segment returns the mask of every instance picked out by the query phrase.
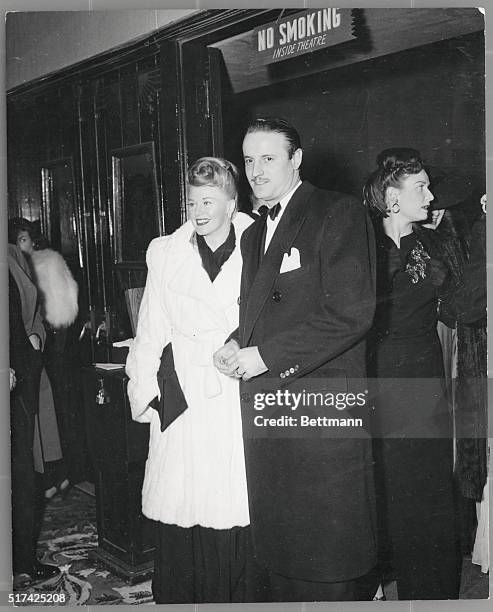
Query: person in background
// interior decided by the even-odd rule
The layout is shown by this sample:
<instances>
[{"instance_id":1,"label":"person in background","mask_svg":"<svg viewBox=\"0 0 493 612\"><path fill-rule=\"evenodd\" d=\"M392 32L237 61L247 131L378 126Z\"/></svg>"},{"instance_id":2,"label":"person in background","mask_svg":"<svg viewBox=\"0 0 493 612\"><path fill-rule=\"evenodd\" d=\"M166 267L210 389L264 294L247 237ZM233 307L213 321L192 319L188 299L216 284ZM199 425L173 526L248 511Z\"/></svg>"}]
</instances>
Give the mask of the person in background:
<instances>
[{"instance_id":1,"label":"person in background","mask_svg":"<svg viewBox=\"0 0 493 612\"><path fill-rule=\"evenodd\" d=\"M471 199L472 187L463 192L468 183L464 180L462 186L455 184L444 193L437 206L446 208L442 221L436 226L436 233L445 238L451 234L457 234L462 248L458 254L454 250L449 258L458 269L459 281L452 292L440 303L440 315L453 339L450 368L452 381L451 390L454 408L456 447L455 473L460 495L462 544L464 554L470 554L473 547L473 538L476 533L476 541L473 552L473 562L488 568L487 530L486 525L488 513L487 501L488 497L487 472L488 455L487 410L487 334L486 248L485 195L481 200L481 210L478 202ZM471 221L466 222L466 210Z\"/></svg>"},{"instance_id":2,"label":"person in background","mask_svg":"<svg viewBox=\"0 0 493 612\"><path fill-rule=\"evenodd\" d=\"M229 161L220 158L206 157L196 161L187 171L187 206L189 220L172 234L152 240L147 252L148 277L139 313L136 336L127 358L128 392L133 418L140 422L150 422L150 439L142 495L142 509L145 516L156 521L157 550L152 588L156 603L200 603L253 601L258 586L252 552L239 401L238 381L217 373L211 355L238 324L238 299L242 261L239 248L241 234L253 222L246 214L236 212L238 171ZM158 382L162 369L165 386Z\"/></svg>"},{"instance_id":3,"label":"person in background","mask_svg":"<svg viewBox=\"0 0 493 612\"><path fill-rule=\"evenodd\" d=\"M449 399L453 402L454 385L452 380L456 375L457 337L456 318L448 313L448 304L453 295L459 290L463 279L463 269L468 255L470 235L470 228L461 204L466 204L472 192L471 182L468 178L458 174L447 174L435 167L429 167L431 186L434 198L430 205L430 213L427 222L419 225L425 228L436 230L436 236L440 243L453 282L448 285L454 289L447 295L442 293L438 310L439 319L437 325L437 329L441 344L444 362L445 377Z\"/></svg>"},{"instance_id":4,"label":"person in background","mask_svg":"<svg viewBox=\"0 0 493 612\"><path fill-rule=\"evenodd\" d=\"M50 579L59 575L60 571L57 567L41 563L38 559L36 553L38 502L33 453L34 433L34 425L39 403L39 388L42 365L42 349L45 337L45 332L37 307L37 291L30 278L27 264L20 249L16 245L8 244L9 286L9 332L10 377L11 459L12 487L12 536L14 589L20 589L33 583Z\"/></svg>"},{"instance_id":5,"label":"person in background","mask_svg":"<svg viewBox=\"0 0 493 612\"><path fill-rule=\"evenodd\" d=\"M42 235L35 235L34 248L29 254L33 273L40 297L40 308L47 334L47 338L44 353L44 363L52 388L63 458L62 462L51 466L51 485L53 494L67 495L69 487L83 480L84 468L84 429L78 397L79 393L77 367L73 346L73 325L78 315L78 286L63 256L49 246L48 242ZM76 351L80 344L76 343Z\"/></svg>"},{"instance_id":6,"label":"person in background","mask_svg":"<svg viewBox=\"0 0 493 612\"><path fill-rule=\"evenodd\" d=\"M450 290L451 272L440 240L433 230L420 227L419 223L427 220L433 196L429 188L429 178L418 151L408 148L395 148L382 151L377 158L377 167L364 186L364 202L374 214L377 238L377 306L369 352L369 370L376 379L377 390L373 419L374 450L378 496L377 513L381 522L381 551L390 544L391 566L396 578L399 600L459 598L460 562L454 500L452 421L445 393L442 353L437 331L437 315L439 300Z\"/></svg>"},{"instance_id":7,"label":"person in background","mask_svg":"<svg viewBox=\"0 0 493 612\"><path fill-rule=\"evenodd\" d=\"M43 456L43 479L46 499L50 499L58 493L65 495L70 485L69 476L69 467L80 463L80 458L73 458L73 450L78 444L73 440L75 429L69 419L76 398L71 397L70 388L73 375L64 356L64 346L65 330L74 322L78 312L78 287L61 255L47 247L43 237L37 234L32 223L22 218L9 219L9 234L11 243L15 241L26 257L30 266L32 278L37 287L40 300L40 310L47 336L43 354L43 369L41 375L39 420L36 429L35 450ZM39 246L45 247L39 251Z\"/></svg>"}]
</instances>

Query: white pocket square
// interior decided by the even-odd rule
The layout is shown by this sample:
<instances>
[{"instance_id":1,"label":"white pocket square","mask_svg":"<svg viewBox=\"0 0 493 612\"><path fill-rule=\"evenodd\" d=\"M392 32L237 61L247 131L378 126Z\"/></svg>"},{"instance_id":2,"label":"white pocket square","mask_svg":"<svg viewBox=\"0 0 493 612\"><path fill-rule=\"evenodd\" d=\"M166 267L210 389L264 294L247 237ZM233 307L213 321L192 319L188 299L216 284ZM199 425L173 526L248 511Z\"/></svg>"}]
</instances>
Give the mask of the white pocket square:
<instances>
[{"instance_id":1,"label":"white pocket square","mask_svg":"<svg viewBox=\"0 0 493 612\"><path fill-rule=\"evenodd\" d=\"M300 254L298 249L294 247L291 247L290 253L284 253L283 259L281 265L280 272L281 274L287 272L295 270L301 267L300 262Z\"/></svg>"}]
</instances>

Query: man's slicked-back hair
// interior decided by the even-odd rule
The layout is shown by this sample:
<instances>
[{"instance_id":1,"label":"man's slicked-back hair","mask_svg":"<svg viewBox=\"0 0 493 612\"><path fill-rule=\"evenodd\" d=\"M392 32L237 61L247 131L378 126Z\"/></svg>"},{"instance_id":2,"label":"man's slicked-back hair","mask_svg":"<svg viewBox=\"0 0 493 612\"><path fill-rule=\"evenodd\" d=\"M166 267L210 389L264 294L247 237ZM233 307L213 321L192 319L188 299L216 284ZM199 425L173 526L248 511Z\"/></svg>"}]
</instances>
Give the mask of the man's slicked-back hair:
<instances>
[{"instance_id":1,"label":"man's slicked-back hair","mask_svg":"<svg viewBox=\"0 0 493 612\"><path fill-rule=\"evenodd\" d=\"M289 122L282 118L267 116L259 117L252 120L247 127L246 134L262 131L271 132L276 132L285 136L288 143L288 154L291 159L296 150L301 148L301 140L298 131Z\"/></svg>"}]
</instances>

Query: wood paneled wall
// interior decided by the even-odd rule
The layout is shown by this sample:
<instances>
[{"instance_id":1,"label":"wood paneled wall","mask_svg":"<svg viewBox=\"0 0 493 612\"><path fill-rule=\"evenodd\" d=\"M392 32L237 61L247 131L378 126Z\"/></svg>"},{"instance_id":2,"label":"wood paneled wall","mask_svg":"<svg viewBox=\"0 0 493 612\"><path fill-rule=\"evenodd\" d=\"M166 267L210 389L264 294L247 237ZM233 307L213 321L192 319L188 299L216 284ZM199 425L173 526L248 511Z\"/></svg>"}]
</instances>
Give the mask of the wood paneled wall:
<instances>
[{"instance_id":1,"label":"wood paneled wall","mask_svg":"<svg viewBox=\"0 0 493 612\"><path fill-rule=\"evenodd\" d=\"M103 320L112 327L111 334L114 339L130 333L129 323L122 295L123 288L143 284L145 280L145 266L115 266L115 254L112 191L112 152L147 142L154 143L157 188L155 204L160 220L156 235L166 232L168 216L172 225L170 231L180 224L182 203L178 199L168 205L169 213L165 214L165 182L163 169L162 124L161 102L163 90L159 45L155 45L153 49L145 48L131 61L119 62L109 61L107 66L92 74L76 74L60 83L9 96L8 103L8 180L9 216L22 216L43 223L41 174L44 167L62 158L71 160L74 174L74 198L77 208L77 232L81 248L78 276L81 283L81 302L88 318L92 317L94 326Z\"/></svg>"}]
</instances>

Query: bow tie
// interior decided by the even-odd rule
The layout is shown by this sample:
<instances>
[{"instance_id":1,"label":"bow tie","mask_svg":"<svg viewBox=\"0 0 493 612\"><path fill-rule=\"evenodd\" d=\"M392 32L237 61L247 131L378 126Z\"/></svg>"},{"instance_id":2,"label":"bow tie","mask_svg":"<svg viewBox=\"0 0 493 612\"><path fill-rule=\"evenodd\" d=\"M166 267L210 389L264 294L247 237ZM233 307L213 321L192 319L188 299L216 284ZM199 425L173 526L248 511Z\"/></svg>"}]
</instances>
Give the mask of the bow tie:
<instances>
[{"instance_id":1,"label":"bow tie","mask_svg":"<svg viewBox=\"0 0 493 612\"><path fill-rule=\"evenodd\" d=\"M269 209L270 208L265 205L261 205L263 206L259 207L258 212L262 217L267 217L267 213L271 219L271 220L275 220L279 213L280 213L281 207L280 203L278 201L278 203Z\"/></svg>"}]
</instances>

